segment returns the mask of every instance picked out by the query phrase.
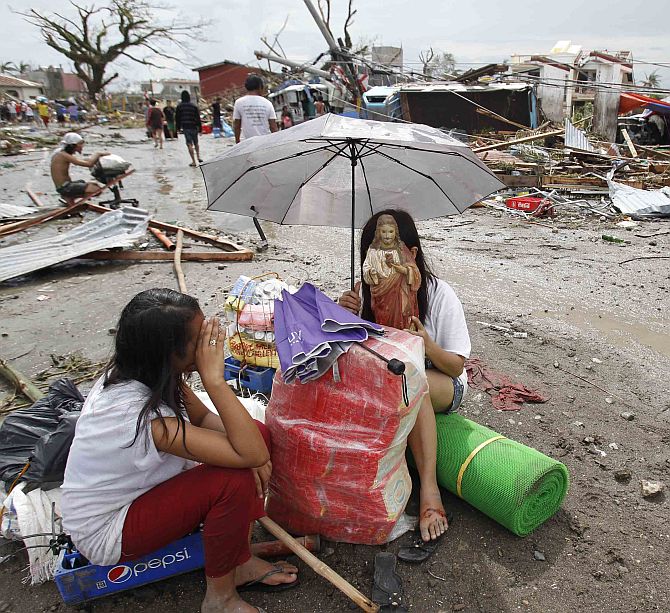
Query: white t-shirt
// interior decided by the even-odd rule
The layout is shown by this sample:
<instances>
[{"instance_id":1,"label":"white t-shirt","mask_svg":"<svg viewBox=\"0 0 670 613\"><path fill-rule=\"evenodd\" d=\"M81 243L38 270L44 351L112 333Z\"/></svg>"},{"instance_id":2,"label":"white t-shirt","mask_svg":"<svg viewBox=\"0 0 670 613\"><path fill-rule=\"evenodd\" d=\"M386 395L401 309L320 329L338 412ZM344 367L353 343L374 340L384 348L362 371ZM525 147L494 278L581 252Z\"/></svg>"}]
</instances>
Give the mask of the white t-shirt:
<instances>
[{"instance_id":1,"label":"white t-shirt","mask_svg":"<svg viewBox=\"0 0 670 613\"><path fill-rule=\"evenodd\" d=\"M149 388L137 381L130 381L102 388L103 377L96 382L84 403L68 458L62 490L62 509L64 529L72 538L79 551L94 564L109 565L117 563L121 555L122 530L127 512L132 502L148 490L193 466L192 462L157 450L149 429L140 435L132 446L138 416L148 397ZM175 416L166 404L158 408L165 417Z\"/></svg>"},{"instance_id":2,"label":"white t-shirt","mask_svg":"<svg viewBox=\"0 0 670 613\"><path fill-rule=\"evenodd\" d=\"M233 113L233 120L237 119L241 120L241 140L263 135L270 134L269 120L276 120L276 114L273 106L271 102L262 96L258 95L245 95L235 101Z\"/></svg>"},{"instance_id":3,"label":"white t-shirt","mask_svg":"<svg viewBox=\"0 0 670 613\"><path fill-rule=\"evenodd\" d=\"M427 297L428 309L424 325L429 335L443 350L469 358L471 350L471 343L462 305L451 286L443 280L437 278L429 284ZM465 370L459 377L464 386L464 396L467 389L467 374Z\"/></svg>"}]
</instances>

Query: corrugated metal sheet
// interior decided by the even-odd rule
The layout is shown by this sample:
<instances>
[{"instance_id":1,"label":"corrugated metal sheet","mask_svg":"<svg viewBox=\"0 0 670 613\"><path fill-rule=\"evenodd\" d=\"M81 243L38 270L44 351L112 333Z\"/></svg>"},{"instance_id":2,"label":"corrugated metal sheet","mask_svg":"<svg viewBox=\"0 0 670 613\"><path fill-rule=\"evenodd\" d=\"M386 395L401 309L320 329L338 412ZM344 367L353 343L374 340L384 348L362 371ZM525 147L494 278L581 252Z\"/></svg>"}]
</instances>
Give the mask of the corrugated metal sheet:
<instances>
[{"instance_id":1,"label":"corrugated metal sheet","mask_svg":"<svg viewBox=\"0 0 670 613\"><path fill-rule=\"evenodd\" d=\"M670 187L664 187L662 189L649 191L636 188L616 182L612 180L613 173L608 174L608 183L613 206L621 212L635 218L662 217L670 217Z\"/></svg>"},{"instance_id":2,"label":"corrugated metal sheet","mask_svg":"<svg viewBox=\"0 0 670 613\"><path fill-rule=\"evenodd\" d=\"M109 212L70 231L48 238L33 241L0 249L0 281L2 281L44 268L85 254L96 250L117 247L127 247L145 236L149 218L148 211L132 208L123 209Z\"/></svg>"},{"instance_id":3,"label":"corrugated metal sheet","mask_svg":"<svg viewBox=\"0 0 670 613\"><path fill-rule=\"evenodd\" d=\"M585 132L577 128L566 117L565 122L565 147L568 148L591 152L597 152L593 145L589 142Z\"/></svg>"},{"instance_id":4,"label":"corrugated metal sheet","mask_svg":"<svg viewBox=\"0 0 670 613\"><path fill-rule=\"evenodd\" d=\"M10 218L28 215L39 212L37 208L31 207L27 207L15 205L7 204L0 203L0 219Z\"/></svg>"}]
</instances>

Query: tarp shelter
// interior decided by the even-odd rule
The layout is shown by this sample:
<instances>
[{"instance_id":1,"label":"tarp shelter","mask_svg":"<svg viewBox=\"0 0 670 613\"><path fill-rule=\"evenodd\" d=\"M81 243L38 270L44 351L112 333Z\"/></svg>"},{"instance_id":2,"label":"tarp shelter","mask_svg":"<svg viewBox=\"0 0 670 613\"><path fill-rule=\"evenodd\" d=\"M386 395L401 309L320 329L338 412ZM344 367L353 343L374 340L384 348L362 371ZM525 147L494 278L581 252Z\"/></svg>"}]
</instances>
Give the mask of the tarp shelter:
<instances>
[{"instance_id":1,"label":"tarp shelter","mask_svg":"<svg viewBox=\"0 0 670 613\"><path fill-rule=\"evenodd\" d=\"M401 87L399 91L402 108L402 116L404 120L427 125L438 128L456 129L471 133L489 130L501 131L515 129L514 125L497 118L492 114L496 114L517 124L534 128L538 126L537 111L537 100L532 86L525 83L515 83L480 85L466 85L458 83L448 82L425 85L412 84Z\"/></svg>"}]
</instances>

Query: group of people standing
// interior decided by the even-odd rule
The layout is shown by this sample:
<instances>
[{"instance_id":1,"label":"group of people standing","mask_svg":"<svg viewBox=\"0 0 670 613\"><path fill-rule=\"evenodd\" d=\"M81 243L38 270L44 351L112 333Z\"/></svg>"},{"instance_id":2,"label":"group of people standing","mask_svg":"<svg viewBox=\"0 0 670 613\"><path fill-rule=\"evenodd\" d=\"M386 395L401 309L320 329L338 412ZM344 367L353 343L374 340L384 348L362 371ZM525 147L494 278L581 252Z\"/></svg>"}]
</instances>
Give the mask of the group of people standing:
<instances>
[{"instance_id":1,"label":"group of people standing","mask_svg":"<svg viewBox=\"0 0 670 613\"><path fill-rule=\"evenodd\" d=\"M67 120L71 123L80 123L84 116L76 102L70 101L63 103L56 101L49 101L45 99L37 99L25 101L8 100L0 105L0 119L10 123L34 123L48 129L49 125L54 115L58 124L64 125Z\"/></svg>"}]
</instances>

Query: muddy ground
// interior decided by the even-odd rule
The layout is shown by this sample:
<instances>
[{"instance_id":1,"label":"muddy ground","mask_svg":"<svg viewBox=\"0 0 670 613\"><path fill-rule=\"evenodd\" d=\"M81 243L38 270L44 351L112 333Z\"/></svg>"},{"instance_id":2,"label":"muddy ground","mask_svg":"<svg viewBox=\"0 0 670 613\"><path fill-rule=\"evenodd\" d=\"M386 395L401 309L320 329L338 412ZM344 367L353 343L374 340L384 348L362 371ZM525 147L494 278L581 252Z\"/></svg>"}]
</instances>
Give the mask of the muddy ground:
<instances>
[{"instance_id":1,"label":"muddy ground","mask_svg":"<svg viewBox=\"0 0 670 613\"><path fill-rule=\"evenodd\" d=\"M666 259L639 260L619 265L626 258L668 254L670 235L647 236L670 229L666 222L646 222L629 232L615 227L613 222L563 209L555 219L534 224L487 209L471 209L462 216L423 222L419 228L435 272L453 285L464 305L473 345L473 357L550 397L544 405L525 405L517 412L495 412L488 396L472 389L463 406L464 415L564 462L572 475L570 489L560 512L530 536L520 539L447 492L444 501L456 518L434 558L422 566L399 566L410 609L419 612L457 611L562 613L566 611L670 611L670 539L669 504L665 495L642 498L641 479L670 481L670 402L667 395L670 370L670 268ZM79 264L55 267L0 286L0 354L29 375L49 366L51 355L78 351L94 361L109 355L114 325L122 307L137 291L154 286L177 287L171 264ZM155 151L138 130L97 130L87 145L88 152L102 147L132 160L138 172L126 182L126 191L161 219L219 231L253 248L258 240L250 221L206 210L201 172L189 167L184 141L168 143L164 151ZM334 297L348 284L348 233L342 229L266 226L271 248L247 264L184 263L188 290L200 299L206 313L213 313L237 275L274 271L294 282L309 280ZM128 611L196 612L205 587L201 572L191 574L82 607L97 613ZM249 601L273 613L350 610L349 600L301 564L301 587L280 596L248 595ZM20 556L0 566L0 611L19 613L66 610L53 583L35 587L23 585L25 560ZM22 190L27 183L36 191L53 194L41 154L2 159L13 167L0 166L0 201L28 205ZM365 593L371 593L373 555L382 548L330 543L323 556L326 562ZM10 237L6 245L77 224L72 219ZM203 157L210 157L230 145L227 141L203 137ZM528 338L510 338L477 322L509 326L528 333ZM601 240L601 234L614 234L628 240L624 247ZM617 482L614 472L629 469L630 481ZM589 452L588 436L607 456ZM408 534L386 548L393 552L410 538ZM620 417L621 412L635 413L632 422Z\"/></svg>"}]
</instances>

